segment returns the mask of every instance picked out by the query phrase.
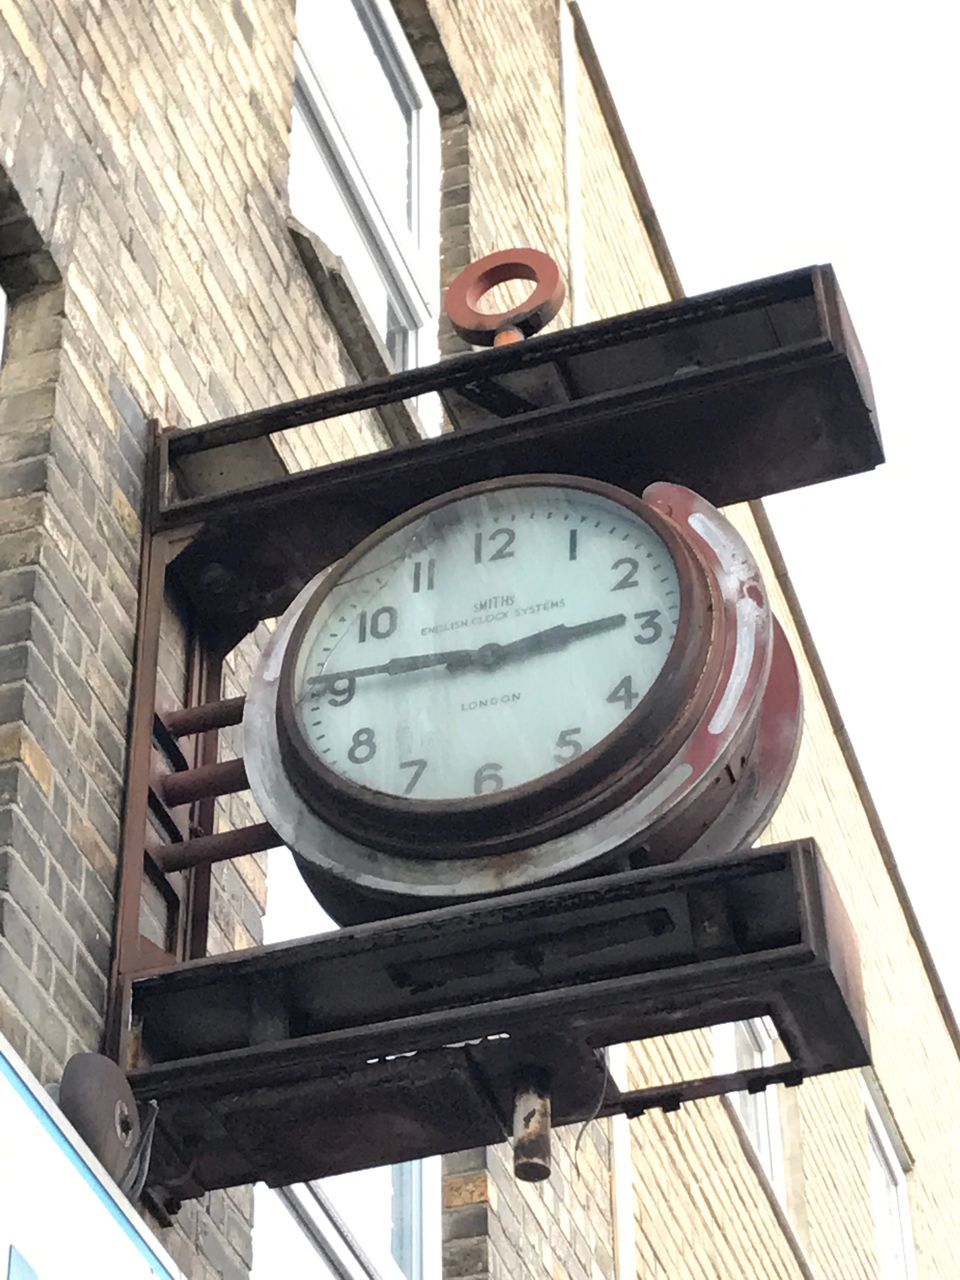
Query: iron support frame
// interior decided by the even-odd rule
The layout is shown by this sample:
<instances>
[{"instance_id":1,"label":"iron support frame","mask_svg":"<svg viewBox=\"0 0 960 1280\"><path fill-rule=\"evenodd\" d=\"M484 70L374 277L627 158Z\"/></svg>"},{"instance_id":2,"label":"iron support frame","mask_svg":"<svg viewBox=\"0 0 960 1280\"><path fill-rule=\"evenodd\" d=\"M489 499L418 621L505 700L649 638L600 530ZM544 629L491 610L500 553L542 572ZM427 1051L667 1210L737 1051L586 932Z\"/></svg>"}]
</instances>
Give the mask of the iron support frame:
<instances>
[{"instance_id":1,"label":"iron support frame","mask_svg":"<svg viewBox=\"0 0 960 1280\"><path fill-rule=\"evenodd\" d=\"M118 880L118 909L110 987L105 1050L122 1061L131 1044L129 996L136 976L205 954L212 861L262 848L270 833L259 825L224 837L214 835L214 793L196 788L189 814L164 802L162 775L199 771L207 778L218 759L217 734L242 712L237 699L221 701L221 668L224 655L262 620L279 616L303 585L378 526L417 503L469 482L550 468L610 481L638 494L654 479L690 485L718 506L873 468L882 460L868 375L831 268L814 267L507 345L190 430L157 428L148 460L133 695ZM275 432L387 406L434 391L441 394L452 431L441 437L290 475L269 442ZM164 604L173 593L180 601L191 640L184 708L157 708L157 678ZM161 886L175 908L176 926L163 946L142 936L141 903L145 879Z\"/></svg>"}]
</instances>

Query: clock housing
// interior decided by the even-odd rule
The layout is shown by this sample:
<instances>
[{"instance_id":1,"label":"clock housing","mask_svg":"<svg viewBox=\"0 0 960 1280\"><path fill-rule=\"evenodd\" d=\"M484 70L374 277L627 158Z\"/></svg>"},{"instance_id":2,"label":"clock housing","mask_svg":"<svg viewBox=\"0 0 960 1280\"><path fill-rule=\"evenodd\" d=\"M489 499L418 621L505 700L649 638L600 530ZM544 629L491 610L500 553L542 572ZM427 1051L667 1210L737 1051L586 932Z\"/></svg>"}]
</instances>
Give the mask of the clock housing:
<instances>
[{"instance_id":1,"label":"clock housing","mask_svg":"<svg viewBox=\"0 0 960 1280\"><path fill-rule=\"evenodd\" d=\"M360 544L311 594L293 626L284 656L277 701L277 731L284 765L307 805L330 826L375 848L430 858L467 858L514 850L558 836L609 810L655 775L673 753L710 692L719 596L706 569L672 523L651 505L610 485L577 477L530 475L467 486L413 509Z\"/></svg>"},{"instance_id":2,"label":"clock housing","mask_svg":"<svg viewBox=\"0 0 960 1280\"><path fill-rule=\"evenodd\" d=\"M799 742L803 705L796 663L771 608L758 565L738 531L714 506L687 488L664 481L650 484L639 498L573 476L523 476L454 492L389 524L342 561L333 574L308 584L278 622L252 676L243 711L243 760L252 795L278 838L291 849L306 883L330 915L342 923L354 923L667 861L715 856L750 844L766 825L789 779ZM676 634L665 636L661 662L641 662L632 691L610 725L567 716L568 708L596 708L595 698L625 693L619 661L655 633L649 623L656 599L629 606L608 603L644 589L641 574L616 559L642 559L635 545L593 565L571 597L580 611L561 624L531 613L478 624L477 640L440 629L459 613L440 615L474 573L474 536L481 532L480 561L509 540L471 529L451 562L434 555L433 593L454 582L431 621L375 594L397 586L382 571L393 564L412 597L418 560L420 594L429 586L428 546L393 555L389 538L417 534L417 520L467 513L478 494L502 519L524 503L529 529L554 530L546 510L570 490L572 503L610 502L617 518L585 523L623 541L619 517L670 554L658 587L677 591ZM475 677L528 671L527 701L508 701L506 712L522 711L491 757L471 711L449 733L441 690L465 689ZM427 697L428 746L414 757L397 733ZM354 680L329 689L339 706L314 708L313 724L302 713L327 677ZM557 551L552 537L543 542L531 537L533 571ZM426 762L443 768L428 793L415 792ZM345 709L359 718L329 732L323 719ZM356 734L373 728L377 752L372 758ZM558 725L581 730L577 754ZM382 614L373 631L375 611L396 608L397 622ZM518 568L504 555L490 569ZM498 782L480 766L500 765ZM512 733L522 747L508 759ZM370 759L391 767L369 772Z\"/></svg>"}]
</instances>

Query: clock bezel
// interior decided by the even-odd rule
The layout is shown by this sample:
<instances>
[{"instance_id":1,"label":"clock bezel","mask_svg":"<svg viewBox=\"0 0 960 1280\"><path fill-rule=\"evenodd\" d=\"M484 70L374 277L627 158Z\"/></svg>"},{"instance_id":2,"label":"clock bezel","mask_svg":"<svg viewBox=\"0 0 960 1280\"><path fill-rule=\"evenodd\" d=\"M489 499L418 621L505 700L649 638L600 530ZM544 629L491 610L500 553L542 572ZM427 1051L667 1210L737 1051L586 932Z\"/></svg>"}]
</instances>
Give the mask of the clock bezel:
<instances>
[{"instance_id":1,"label":"clock bezel","mask_svg":"<svg viewBox=\"0 0 960 1280\"><path fill-rule=\"evenodd\" d=\"M317 816L341 833L381 851L428 858L475 857L507 852L563 834L609 811L655 776L680 748L690 723L702 710L716 682L719 648L715 641L721 615L717 586L689 543L666 517L640 498L613 485L581 477L549 473L514 476L462 486L410 509L361 541L320 584L294 624L282 661L275 721L283 766L296 790ZM681 599L677 632L662 670L637 705L611 732L575 759L541 776L494 793L450 799L415 799L364 787L323 763L299 726L293 682L302 644L319 609L342 577L377 544L406 526L464 499L500 491L534 487L576 489L607 499L643 520L662 539L676 569Z\"/></svg>"}]
</instances>

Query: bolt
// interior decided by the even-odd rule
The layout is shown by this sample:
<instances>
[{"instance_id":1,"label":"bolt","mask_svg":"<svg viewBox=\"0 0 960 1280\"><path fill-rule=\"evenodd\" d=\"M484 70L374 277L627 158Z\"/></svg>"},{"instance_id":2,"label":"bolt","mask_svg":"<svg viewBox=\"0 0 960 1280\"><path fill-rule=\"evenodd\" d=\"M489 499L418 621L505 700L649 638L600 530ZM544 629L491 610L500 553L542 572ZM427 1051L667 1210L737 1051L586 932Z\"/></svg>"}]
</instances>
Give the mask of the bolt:
<instances>
[{"instance_id":1,"label":"bolt","mask_svg":"<svg viewBox=\"0 0 960 1280\"><path fill-rule=\"evenodd\" d=\"M128 1146L132 1139L134 1124L129 1109L124 1101L120 1100L116 1103L115 1116L115 1123L117 1134L124 1146Z\"/></svg>"}]
</instances>

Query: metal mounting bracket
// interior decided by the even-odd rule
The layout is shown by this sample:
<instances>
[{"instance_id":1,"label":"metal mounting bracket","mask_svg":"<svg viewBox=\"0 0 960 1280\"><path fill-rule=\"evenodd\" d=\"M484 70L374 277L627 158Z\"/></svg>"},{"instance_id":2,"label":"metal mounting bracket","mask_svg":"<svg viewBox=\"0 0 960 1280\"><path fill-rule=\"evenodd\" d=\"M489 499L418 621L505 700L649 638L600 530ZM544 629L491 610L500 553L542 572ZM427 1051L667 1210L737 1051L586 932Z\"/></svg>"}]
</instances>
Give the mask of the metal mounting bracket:
<instances>
[{"instance_id":1,"label":"metal mounting bracket","mask_svg":"<svg viewBox=\"0 0 960 1280\"><path fill-rule=\"evenodd\" d=\"M633 1115L736 1089L754 1089L868 1063L866 1022L854 936L814 843L798 841L694 864L630 872L351 928L303 941L201 960L133 980L130 995L136 1049L128 1076L136 1098L159 1100L160 1112L150 1181L156 1197L176 1201L258 1179L278 1185L500 1141L508 1134L517 1079L548 1079L554 1124L566 1124L617 1111ZM668 1082L663 1086L621 1093L604 1069L603 1046L759 1015L773 1018L789 1061L736 1074Z\"/></svg>"},{"instance_id":2,"label":"metal mounting bracket","mask_svg":"<svg viewBox=\"0 0 960 1280\"><path fill-rule=\"evenodd\" d=\"M883 461L867 371L831 268L822 265L507 345L189 430L159 430L149 459L129 756L120 856L118 921L110 988L106 1051L121 1058L133 976L204 953L212 861L269 847L274 835L266 825L214 836L214 787L238 788L244 779L217 771L217 731L239 719L239 709L219 702L222 656L260 621L279 615L305 583L377 526L418 502L471 481L550 468L607 480L638 493L654 479L690 485L718 506L869 469ZM452 431L442 437L288 475L270 439L276 433L354 413L373 413L434 391L440 394ZM184 710L156 707L163 612L175 595L191 640ZM167 937L154 941L144 935L142 903L147 885L166 898L174 920ZM169 775L193 773L168 784L156 774L159 759ZM191 723L175 717L200 710Z\"/></svg>"}]
</instances>

